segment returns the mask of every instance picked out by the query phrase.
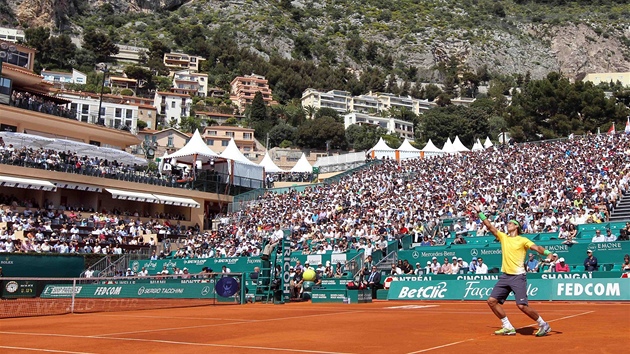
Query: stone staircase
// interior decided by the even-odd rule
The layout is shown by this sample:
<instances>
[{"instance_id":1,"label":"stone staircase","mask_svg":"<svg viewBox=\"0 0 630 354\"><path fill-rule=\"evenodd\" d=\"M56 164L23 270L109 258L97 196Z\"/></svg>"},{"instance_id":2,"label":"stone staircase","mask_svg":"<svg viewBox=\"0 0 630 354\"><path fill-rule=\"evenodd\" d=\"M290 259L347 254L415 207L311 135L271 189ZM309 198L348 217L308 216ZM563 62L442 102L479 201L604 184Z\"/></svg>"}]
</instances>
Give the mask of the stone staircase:
<instances>
[{"instance_id":1,"label":"stone staircase","mask_svg":"<svg viewBox=\"0 0 630 354\"><path fill-rule=\"evenodd\" d=\"M621 198L612 212L610 217L610 221L619 221L630 220L630 193L625 193Z\"/></svg>"}]
</instances>

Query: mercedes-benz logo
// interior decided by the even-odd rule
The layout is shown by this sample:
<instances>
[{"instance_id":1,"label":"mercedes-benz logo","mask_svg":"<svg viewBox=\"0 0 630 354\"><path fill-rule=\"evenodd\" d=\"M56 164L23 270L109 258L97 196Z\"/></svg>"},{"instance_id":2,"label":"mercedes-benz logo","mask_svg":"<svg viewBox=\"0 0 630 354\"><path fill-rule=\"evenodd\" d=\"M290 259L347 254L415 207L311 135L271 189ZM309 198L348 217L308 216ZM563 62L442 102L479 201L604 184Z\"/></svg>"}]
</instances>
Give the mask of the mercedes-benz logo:
<instances>
[{"instance_id":1,"label":"mercedes-benz logo","mask_svg":"<svg viewBox=\"0 0 630 354\"><path fill-rule=\"evenodd\" d=\"M202 296L205 296L210 293L210 287L208 286L206 286L202 288L201 293Z\"/></svg>"},{"instance_id":2,"label":"mercedes-benz logo","mask_svg":"<svg viewBox=\"0 0 630 354\"><path fill-rule=\"evenodd\" d=\"M478 257L478 250L476 249L471 249L470 253L471 255L476 257L477 255Z\"/></svg>"},{"instance_id":3,"label":"mercedes-benz logo","mask_svg":"<svg viewBox=\"0 0 630 354\"><path fill-rule=\"evenodd\" d=\"M415 259L419 258L420 255L418 251L413 251L412 254L413 259Z\"/></svg>"}]
</instances>

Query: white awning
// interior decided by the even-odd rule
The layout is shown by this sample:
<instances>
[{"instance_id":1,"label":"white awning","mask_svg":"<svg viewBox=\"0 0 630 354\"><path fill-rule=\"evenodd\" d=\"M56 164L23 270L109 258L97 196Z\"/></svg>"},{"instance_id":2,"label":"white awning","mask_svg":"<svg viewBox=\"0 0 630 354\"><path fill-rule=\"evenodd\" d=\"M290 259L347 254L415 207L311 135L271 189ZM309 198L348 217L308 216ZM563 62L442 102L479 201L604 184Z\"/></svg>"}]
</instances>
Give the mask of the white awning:
<instances>
[{"instance_id":1,"label":"white awning","mask_svg":"<svg viewBox=\"0 0 630 354\"><path fill-rule=\"evenodd\" d=\"M19 188L31 189L49 191L56 191L56 186L52 183L48 181L35 179L4 176L0 175L0 186Z\"/></svg>"},{"instance_id":2,"label":"white awning","mask_svg":"<svg viewBox=\"0 0 630 354\"><path fill-rule=\"evenodd\" d=\"M147 193L133 192L114 189L106 188L106 192L107 191L112 194L112 198L115 199L127 200L144 202L161 203L161 201L155 196L151 194Z\"/></svg>"},{"instance_id":3,"label":"white awning","mask_svg":"<svg viewBox=\"0 0 630 354\"><path fill-rule=\"evenodd\" d=\"M158 198L163 204L169 205L184 206L189 207L200 208L200 205L195 200L188 198L184 198L171 196L161 195L155 194L154 196Z\"/></svg>"},{"instance_id":4,"label":"white awning","mask_svg":"<svg viewBox=\"0 0 630 354\"><path fill-rule=\"evenodd\" d=\"M58 182L53 182L57 187L58 188L68 189L81 191L94 192L101 192L103 188L94 186L76 183Z\"/></svg>"}]
</instances>

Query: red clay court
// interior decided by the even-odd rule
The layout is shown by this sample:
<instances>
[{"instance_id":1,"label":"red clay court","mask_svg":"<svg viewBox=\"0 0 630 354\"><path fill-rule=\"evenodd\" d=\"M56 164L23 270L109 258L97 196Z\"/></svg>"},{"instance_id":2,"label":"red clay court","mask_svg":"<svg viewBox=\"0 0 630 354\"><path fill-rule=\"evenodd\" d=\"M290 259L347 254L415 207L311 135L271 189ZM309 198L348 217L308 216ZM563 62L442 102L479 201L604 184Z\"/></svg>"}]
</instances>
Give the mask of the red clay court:
<instances>
[{"instance_id":1,"label":"red clay court","mask_svg":"<svg viewBox=\"0 0 630 354\"><path fill-rule=\"evenodd\" d=\"M0 352L15 353L248 353L409 353L526 353L567 351L571 353L625 353L630 347L630 303L572 302L536 302L531 303L551 325L553 331L546 337L538 338L533 335L536 325L510 302L505 307L518 332L516 336L502 337L491 334L501 325L484 302L379 301L366 304L328 304L294 303L279 305L257 303L238 306L208 306L170 309L96 313L0 319Z\"/></svg>"}]
</instances>

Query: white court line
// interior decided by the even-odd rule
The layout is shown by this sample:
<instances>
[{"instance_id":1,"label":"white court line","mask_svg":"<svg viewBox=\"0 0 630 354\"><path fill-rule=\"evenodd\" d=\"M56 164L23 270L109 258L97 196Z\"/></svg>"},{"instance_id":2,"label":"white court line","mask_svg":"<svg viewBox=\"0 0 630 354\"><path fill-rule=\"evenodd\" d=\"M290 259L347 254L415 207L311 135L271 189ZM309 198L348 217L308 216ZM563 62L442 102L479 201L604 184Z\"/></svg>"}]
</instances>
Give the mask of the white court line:
<instances>
[{"instance_id":1,"label":"white court line","mask_svg":"<svg viewBox=\"0 0 630 354\"><path fill-rule=\"evenodd\" d=\"M1 349L21 350L30 351L48 352L55 353L77 354L92 354L94 353L80 352L67 351L59 350L44 349L36 348L16 347L10 346L0 346Z\"/></svg>"},{"instance_id":2,"label":"white court line","mask_svg":"<svg viewBox=\"0 0 630 354\"><path fill-rule=\"evenodd\" d=\"M428 348L417 351L406 353L409 354L414 354L426 352L433 350L442 348L459 344L466 342L472 341L475 339L473 338L465 340L444 344L444 345ZM566 316L559 318L547 321L548 323L550 322L554 322L575 317L576 317L588 314L595 312L596 311L589 311L585 312L573 315ZM537 325L537 323L534 323L529 325L517 328L517 329L521 329L531 327Z\"/></svg>"},{"instance_id":3,"label":"white court line","mask_svg":"<svg viewBox=\"0 0 630 354\"><path fill-rule=\"evenodd\" d=\"M0 334L27 335L53 337L58 337L88 339L112 340L129 341L144 342L168 344L183 345L209 347L233 348L238 349L266 350L273 351L281 351L295 353L331 354L349 354L351 353L310 350L295 349L253 346L236 345L220 344L204 343L186 342L163 340L134 338L112 337L88 336L74 335L58 334L40 333L12 332L0 331ZM89 353L75 353L77 354L91 354ZM62 353L73 353L75 352L59 352ZM56 353L60 351L52 351Z\"/></svg>"},{"instance_id":4,"label":"white court line","mask_svg":"<svg viewBox=\"0 0 630 354\"><path fill-rule=\"evenodd\" d=\"M551 320L546 321L547 323L559 321L565 319L567 319L584 315L596 312L594 311L588 311L586 312L585 312L573 315L566 316L559 318ZM517 329L521 329L530 327L538 325L538 323L534 323L526 326L520 327Z\"/></svg>"},{"instance_id":5,"label":"white court line","mask_svg":"<svg viewBox=\"0 0 630 354\"><path fill-rule=\"evenodd\" d=\"M97 337L107 338L108 336L133 334L148 333L166 331L187 329L204 328L231 325L248 324L264 322L280 321L294 319L301 319L311 317L316 317L332 315L342 315L346 314L363 312L365 311L349 311L345 312L338 312L322 314L307 315L275 318L260 320L252 320L248 322L233 322L193 326L177 327L155 329L138 331L130 331L126 332L110 333L94 336L92 337L99 338Z\"/></svg>"},{"instance_id":6,"label":"white court line","mask_svg":"<svg viewBox=\"0 0 630 354\"><path fill-rule=\"evenodd\" d=\"M151 316L143 315L145 316L137 315L126 315L122 314L118 315L110 314L99 314L99 317L114 317L137 318L147 318L170 319L175 319L198 320L224 320L248 322L255 321L255 320L228 318L202 317L197 317L175 316ZM86 314L78 314L81 315L88 315Z\"/></svg>"}]
</instances>

